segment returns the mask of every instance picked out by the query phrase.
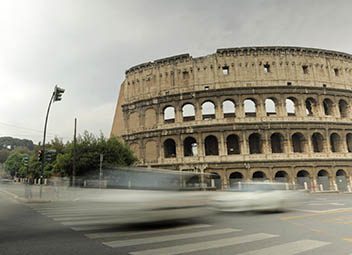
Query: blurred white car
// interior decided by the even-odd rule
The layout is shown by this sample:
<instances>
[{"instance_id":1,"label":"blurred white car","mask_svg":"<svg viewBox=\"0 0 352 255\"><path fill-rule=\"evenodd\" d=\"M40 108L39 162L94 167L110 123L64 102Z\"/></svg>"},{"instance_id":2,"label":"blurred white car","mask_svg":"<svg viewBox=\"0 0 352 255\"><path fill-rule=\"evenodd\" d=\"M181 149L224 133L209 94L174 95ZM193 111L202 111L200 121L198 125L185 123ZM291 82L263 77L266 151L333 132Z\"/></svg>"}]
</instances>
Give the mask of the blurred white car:
<instances>
[{"instance_id":1,"label":"blurred white car","mask_svg":"<svg viewBox=\"0 0 352 255\"><path fill-rule=\"evenodd\" d=\"M305 194L301 191L293 190L291 186L287 183L259 182L248 182L246 183L238 183L238 187L235 189L231 189L217 193L213 198L211 204L214 209L219 211L228 212L257 211L283 211L295 207L305 199Z\"/></svg>"},{"instance_id":2,"label":"blurred white car","mask_svg":"<svg viewBox=\"0 0 352 255\"><path fill-rule=\"evenodd\" d=\"M212 212L209 209L209 192L200 191L200 185L196 185L191 187L186 183L199 174L194 173L157 169L133 168L125 169L121 168L104 174L109 174L108 189L81 189L75 200L77 206L94 205L91 209L86 211L86 217L89 215L104 215L104 219L111 219L115 223L138 223L195 219L207 215Z\"/></svg>"}]
</instances>

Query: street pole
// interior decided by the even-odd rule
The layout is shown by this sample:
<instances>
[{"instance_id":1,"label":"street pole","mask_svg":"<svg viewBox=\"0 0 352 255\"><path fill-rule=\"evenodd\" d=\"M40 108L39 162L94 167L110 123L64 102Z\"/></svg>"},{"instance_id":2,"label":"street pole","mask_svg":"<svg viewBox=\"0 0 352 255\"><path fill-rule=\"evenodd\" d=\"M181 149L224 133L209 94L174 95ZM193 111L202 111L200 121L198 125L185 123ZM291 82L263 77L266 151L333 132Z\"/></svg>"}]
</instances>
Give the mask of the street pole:
<instances>
[{"instance_id":1,"label":"street pole","mask_svg":"<svg viewBox=\"0 0 352 255\"><path fill-rule=\"evenodd\" d=\"M41 162L41 166L40 179L40 198L42 198L42 182L44 170L45 158L45 151L46 133L48 117L51 106L53 100L55 95L55 91L54 91L51 96L47 110L44 127L44 132L43 139L42 150L43 158Z\"/></svg>"},{"instance_id":2,"label":"street pole","mask_svg":"<svg viewBox=\"0 0 352 255\"><path fill-rule=\"evenodd\" d=\"M45 160L45 151L46 133L48 117L52 102L59 101L61 101L62 94L63 94L65 90L61 88L56 85L53 92L51 97L49 103L46 114L45 122L44 127L43 141L42 148L42 158L41 162L40 181L40 198L42 198L42 181L44 172Z\"/></svg>"},{"instance_id":3,"label":"street pole","mask_svg":"<svg viewBox=\"0 0 352 255\"><path fill-rule=\"evenodd\" d=\"M73 162L72 179L72 186L75 187L76 170L76 132L77 122L77 118L75 118L74 123L74 132L73 149Z\"/></svg>"},{"instance_id":4,"label":"street pole","mask_svg":"<svg viewBox=\"0 0 352 255\"><path fill-rule=\"evenodd\" d=\"M102 175L103 177L102 169L103 155L104 154L100 154L100 164L99 179L99 187L101 190Z\"/></svg>"}]
</instances>

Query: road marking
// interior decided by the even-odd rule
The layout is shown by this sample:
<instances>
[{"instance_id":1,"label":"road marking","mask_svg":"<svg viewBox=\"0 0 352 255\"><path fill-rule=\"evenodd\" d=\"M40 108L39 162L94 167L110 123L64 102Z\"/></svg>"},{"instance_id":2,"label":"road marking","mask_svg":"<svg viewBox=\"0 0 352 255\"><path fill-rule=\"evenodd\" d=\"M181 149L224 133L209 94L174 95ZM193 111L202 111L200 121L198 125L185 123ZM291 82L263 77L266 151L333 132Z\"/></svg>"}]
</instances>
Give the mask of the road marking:
<instances>
[{"instance_id":1,"label":"road marking","mask_svg":"<svg viewBox=\"0 0 352 255\"><path fill-rule=\"evenodd\" d=\"M197 225L184 226L171 228L163 229L151 230L134 232L130 231L118 232L109 232L99 233L85 234L85 236L91 239L109 238L114 237L124 237L137 235L148 234L158 234L165 233L178 230L185 230L201 228L209 227L212 225L202 224L195 224Z\"/></svg>"},{"instance_id":2,"label":"road marking","mask_svg":"<svg viewBox=\"0 0 352 255\"><path fill-rule=\"evenodd\" d=\"M352 211L352 208L337 208L339 209L334 209L322 211L319 213L313 213L301 215L292 216L282 217L281 216L280 220L291 220L303 218L318 216L323 215L339 213L350 212Z\"/></svg>"},{"instance_id":3,"label":"road marking","mask_svg":"<svg viewBox=\"0 0 352 255\"><path fill-rule=\"evenodd\" d=\"M104 242L102 243L106 245L113 248L120 247L132 246L145 244L149 244L163 242L192 238L210 236L215 235L224 234L241 231L241 230L237 229L225 228L223 229L211 230L207 231L203 231L191 233L181 234L168 235L145 238L132 239L124 240L120 240L108 242Z\"/></svg>"},{"instance_id":4,"label":"road marking","mask_svg":"<svg viewBox=\"0 0 352 255\"><path fill-rule=\"evenodd\" d=\"M335 205L342 205L342 206L346 204L342 203L339 203L333 202L335 203L330 203L328 204Z\"/></svg>"},{"instance_id":5,"label":"road marking","mask_svg":"<svg viewBox=\"0 0 352 255\"><path fill-rule=\"evenodd\" d=\"M75 227L71 227L72 230L77 231L84 231L99 230L110 229L112 228L111 224L109 227L109 225L107 226L85 226Z\"/></svg>"},{"instance_id":6,"label":"road marking","mask_svg":"<svg viewBox=\"0 0 352 255\"><path fill-rule=\"evenodd\" d=\"M61 222L61 224L68 226L78 226L91 225L108 224L121 223L121 221L120 219L115 217L115 218L104 219L94 220L75 221L71 221Z\"/></svg>"},{"instance_id":7,"label":"road marking","mask_svg":"<svg viewBox=\"0 0 352 255\"><path fill-rule=\"evenodd\" d=\"M261 249L247 252L239 254L237 255L280 255L284 254L287 255L292 255L307 251L324 246L329 244L331 243L314 240L299 240L301 241L297 241L279 245L273 246L266 248Z\"/></svg>"},{"instance_id":8,"label":"road marking","mask_svg":"<svg viewBox=\"0 0 352 255\"><path fill-rule=\"evenodd\" d=\"M146 250L142 251L131 252L128 254L135 255L156 255L154 254L163 255L174 255L178 254L194 252L199 251L230 246L262 240L275 237L278 237L278 235L274 235L263 233L259 233L255 234L228 238L222 239L217 240L194 243L182 245L172 246L162 248Z\"/></svg>"}]
</instances>

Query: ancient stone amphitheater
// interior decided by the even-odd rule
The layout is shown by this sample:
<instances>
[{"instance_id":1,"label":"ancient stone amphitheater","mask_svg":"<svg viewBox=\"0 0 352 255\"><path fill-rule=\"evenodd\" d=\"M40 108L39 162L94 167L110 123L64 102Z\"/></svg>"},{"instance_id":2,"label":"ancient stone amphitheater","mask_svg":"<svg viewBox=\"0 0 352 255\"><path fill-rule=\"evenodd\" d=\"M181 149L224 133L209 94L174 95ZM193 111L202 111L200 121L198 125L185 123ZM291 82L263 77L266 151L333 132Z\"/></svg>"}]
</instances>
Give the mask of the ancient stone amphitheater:
<instances>
[{"instance_id":1,"label":"ancient stone amphitheater","mask_svg":"<svg viewBox=\"0 0 352 255\"><path fill-rule=\"evenodd\" d=\"M238 181L259 180L285 181L314 190L336 190L345 191L350 189L352 169L352 55L340 52L313 48L291 47L245 47L220 49L213 54L195 58L187 54L161 59L135 66L127 70L125 79L121 86L111 134L122 137L128 143L139 159L142 166L146 166L214 173L215 185L219 188L226 188L235 185Z\"/></svg>"}]
</instances>

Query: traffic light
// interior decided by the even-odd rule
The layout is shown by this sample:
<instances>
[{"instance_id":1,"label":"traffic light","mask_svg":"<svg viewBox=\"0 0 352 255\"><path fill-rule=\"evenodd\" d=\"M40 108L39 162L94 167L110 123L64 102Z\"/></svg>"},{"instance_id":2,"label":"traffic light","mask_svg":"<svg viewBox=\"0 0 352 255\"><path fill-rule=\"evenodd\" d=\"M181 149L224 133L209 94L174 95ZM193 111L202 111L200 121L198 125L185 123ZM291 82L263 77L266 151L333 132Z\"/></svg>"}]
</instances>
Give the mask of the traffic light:
<instances>
[{"instance_id":1,"label":"traffic light","mask_svg":"<svg viewBox=\"0 0 352 255\"><path fill-rule=\"evenodd\" d=\"M40 150L38 152L38 161L42 162L41 161L43 160L43 155L44 157L43 152L44 151Z\"/></svg>"},{"instance_id":2,"label":"traffic light","mask_svg":"<svg viewBox=\"0 0 352 255\"><path fill-rule=\"evenodd\" d=\"M57 101L61 101L62 97L63 92L64 94L65 89L61 88L56 85L54 91L54 102Z\"/></svg>"},{"instance_id":3,"label":"traffic light","mask_svg":"<svg viewBox=\"0 0 352 255\"><path fill-rule=\"evenodd\" d=\"M28 156L24 156L22 159L23 164L24 166L28 166L29 157Z\"/></svg>"},{"instance_id":4,"label":"traffic light","mask_svg":"<svg viewBox=\"0 0 352 255\"><path fill-rule=\"evenodd\" d=\"M56 155L56 150L47 150L45 154L45 161L47 162L51 162L55 159Z\"/></svg>"}]
</instances>

